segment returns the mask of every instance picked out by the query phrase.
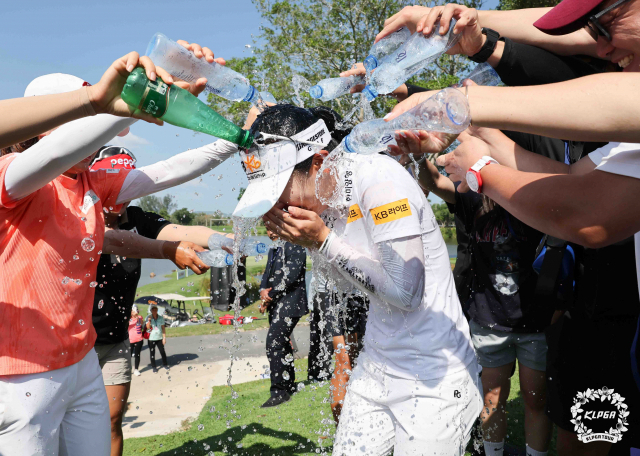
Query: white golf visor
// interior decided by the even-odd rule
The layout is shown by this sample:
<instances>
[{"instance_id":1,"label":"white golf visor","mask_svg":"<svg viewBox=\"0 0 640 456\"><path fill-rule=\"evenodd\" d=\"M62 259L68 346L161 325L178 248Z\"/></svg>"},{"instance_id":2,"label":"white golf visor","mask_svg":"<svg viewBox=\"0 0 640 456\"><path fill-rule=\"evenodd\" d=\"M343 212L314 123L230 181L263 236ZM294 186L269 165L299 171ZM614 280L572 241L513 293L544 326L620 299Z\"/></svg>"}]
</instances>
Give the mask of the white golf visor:
<instances>
[{"instance_id":1,"label":"white golf visor","mask_svg":"<svg viewBox=\"0 0 640 456\"><path fill-rule=\"evenodd\" d=\"M269 211L277 202L285 188L297 164L311 157L328 146L331 136L323 120L320 120L307 129L289 138L264 146L254 146L246 152L241 151L240 156L248 181L248 185L232 216L247 218L257 218Z\"/></svg>"}]
</instances>

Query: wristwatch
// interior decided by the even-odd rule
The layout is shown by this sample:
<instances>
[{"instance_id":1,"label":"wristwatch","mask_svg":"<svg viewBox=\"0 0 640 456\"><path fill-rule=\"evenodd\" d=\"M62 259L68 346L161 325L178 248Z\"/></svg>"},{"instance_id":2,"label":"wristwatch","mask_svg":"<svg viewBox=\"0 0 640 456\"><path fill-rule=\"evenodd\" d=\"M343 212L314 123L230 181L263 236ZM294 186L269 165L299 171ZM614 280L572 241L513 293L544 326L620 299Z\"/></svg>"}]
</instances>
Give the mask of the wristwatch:
<instances>
[{"instance_id":1,"label":"wristwatch","mask_svg":"<svg viewBox=\"0 0 640 456\"><path fill-rule=\"evenodd\" d=\"M477 193L482 193L482 179L480 173L481 169L486 166L492 163L499 164L496 160L488 156L484 156L479 160L467 171L466 176L466 180L468 185L471 190Z\"/></svg>"},{"instance_id":2,"label":"wristwatch","mask_svg":"<svg viewBox=\"0 0 640 456\"><path fill-rule=\"evenodd\" d=\"M481 49L475 54L469 57L469 59L477 63L482 63L486 62L493 53L500 38L500 34L492 29L487 28L483 26L482 32L487 38Z\"/></svg>"}]
</instances>

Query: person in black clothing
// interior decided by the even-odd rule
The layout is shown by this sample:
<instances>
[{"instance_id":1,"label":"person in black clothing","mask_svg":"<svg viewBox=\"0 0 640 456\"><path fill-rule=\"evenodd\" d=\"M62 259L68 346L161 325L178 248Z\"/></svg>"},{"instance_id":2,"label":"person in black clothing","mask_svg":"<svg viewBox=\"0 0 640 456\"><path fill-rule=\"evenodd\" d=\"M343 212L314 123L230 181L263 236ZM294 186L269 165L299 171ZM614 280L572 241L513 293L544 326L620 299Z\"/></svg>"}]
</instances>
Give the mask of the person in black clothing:
<instances>
[{"instance_id":1,"label":"person in black clothing","mask_svg":"<svg viewBox=\"0 0 640 456\"><path fill-rule=\"evenodd\" d=\"M261 406L265 408L279 405L290 400L290 396L295 390L295 374L293 352L290 338L294 328L302 316L308 313L308 308L305 281L306 263L306 252L304 248L286 242L284 246L270 249L266 268L262 278L260 294L262 302L260 309L261 313L268 311L270 325L266 343L266 351L270 366L271 389L271 397Z\"/></svg>"},{"instance_id":2,"label":"person in black clothing","mask_svg":"<svg viewBox=\"0 0 640 456\"><path fill-rule=\"evenodd\" d=\"M638 326L640 310L633 239L629 238L615 245L598 249L590 249L572 245L576 257L573 298L562 302L555 301L557 311L554 316L554 324L545 329L549 348L547 356L547 413L558 426L558 451L560 455L607 454L629 454L629 447L639 447L638 414L630 413L622 441L612 445L607 442L594 442L587 444L578 441L571 408L585 390L612 389L623 397L629 410L640 409L640 396L635 385L629 354ZM484 57L496 70L504 82L510 85L531 85L558 82L611 69L610 63L580 56L561 57L540 49L504 38L492 43L488 31L484 41L489 50ZM522 134L504 133L525 149L567 164L573 164L603 144L578 143ZM597 420L588 426L605 432L618 425L616 421ZM513 146L506 147L512 155ZM494 46L492 53L489 44Z\"/></svg>"}]
</instances>

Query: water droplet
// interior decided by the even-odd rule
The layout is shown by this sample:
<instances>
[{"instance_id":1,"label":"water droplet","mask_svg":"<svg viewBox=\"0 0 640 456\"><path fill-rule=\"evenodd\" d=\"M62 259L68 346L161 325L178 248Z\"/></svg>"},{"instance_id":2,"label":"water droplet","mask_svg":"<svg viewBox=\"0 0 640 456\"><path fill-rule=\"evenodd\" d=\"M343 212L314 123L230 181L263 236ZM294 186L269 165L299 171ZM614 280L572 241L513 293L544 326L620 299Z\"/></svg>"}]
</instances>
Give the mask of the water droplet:
<instances>
[{"instance_id":1,"label":"water droplet","mask_svg":"<svg viewBox=\"0 0 640 456\"><path fill-rule=\"evenodd\" d=\"M98 284L96 281L92 281L91 283L90 281L90 286L91 288L95 288Z\"/></svg>"},{"instance_id":2,"label":"water droplet","mask_svg":"<svg viewBox=\"0 0 640 456\"><path fill-rule=\"evenodd\" d=\"M289 380L290 378L290 374L286 371L285 370L282 374L283 379L285 380Z\"/></svg>"},{"instance_id":3,"label":"water droplet","mask_svg":"<svg viewBox=\"0 0 640 456\"><path fill-rule=\"evenodd\" d=\"M77 255L73 255L73 260L79 260L79 256Z\"/></svg>"},{"instance_id":4,"label":"water droplet","mask_svg":"<svg viewBox=\"0 0 640 456\"><path fill-rule=\"evenodd\" d=\"M85 251L89 252L93 251L95 247L95 243L92 239L88 238L84 238L81 242L81 246Z\"/></svg>"},{"instance_id":5,"label":"water droplet","mask_svg":"<svg viewBox=\"0 0 640 456\"><path fill-rule=\"evenodd\" d=\"M102 309L102 308L104 305L104 300L100 300L98 304L98 309Z\"/></svg>"},{"instance_id":6,"label":"water droplet","mask_svg":"<svg viewBox=\"0 0 640 456\"><path fill-rule=\"evenodd\" d=\"M68 279L70 278L65 276L62 280L61 283L64 285L68 284L70 279Z\"/></svg>"},{"instance_id":7,"label":"water droplet","mask_svg":"<svg viewBox=\"0 0 640 456\"><path fill-rule=\"evenodd\" d=\"M77 322L81 325L84 325L84 320L81 319Z\"/></svg>"},{"instance_id":8,"label":"water droplet","mask_svg":"<svg viewBox=\"0 0 640 456\"><path fill-rule=\"evenodd\" d=\"M204 430L204 426L205 425L202 424L198 425L198 429L199 431L203 431Z\"/></svg>"},{"instance_id":9,"label":"water droplet","mask_svg":"<svg viewBox=\"0 0 640 456\"><path fill-rule=\"evenodd\" d=\"M31 393L30 392L26 392L26 397L30 397L31 395Z\"/></svg>"}]
</instances>

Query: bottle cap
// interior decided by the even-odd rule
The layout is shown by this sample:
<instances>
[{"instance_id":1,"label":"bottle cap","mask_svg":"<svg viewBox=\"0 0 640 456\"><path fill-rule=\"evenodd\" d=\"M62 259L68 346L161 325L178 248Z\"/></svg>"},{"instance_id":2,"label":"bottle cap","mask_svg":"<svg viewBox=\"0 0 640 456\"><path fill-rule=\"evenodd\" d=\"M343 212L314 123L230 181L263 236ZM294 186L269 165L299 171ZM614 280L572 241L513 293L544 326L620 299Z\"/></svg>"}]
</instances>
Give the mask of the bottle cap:
<instances>
[{"instance_id":1,"label":"bottle cap","mask_svg":"<svg viewBox=\"0 0 640 456\"><path fill-rule=\"evenodd\" d=\"M370 72L376 68L379 64L378 60L375 56L371 55L370 55L364 60L363 64L366 70Z\"/></svg>"},{"instance_id":2,"label":"bottle cap","mask_svg":"<svg viewBox=\"0 0 640 456\"><path fill-rule=\"evenodd\" d=\"M309 93L312 98L318 99L322 97L323 91L322 87L318 85L314 85L309 89Z\"/></svg>"}]
</instances>

